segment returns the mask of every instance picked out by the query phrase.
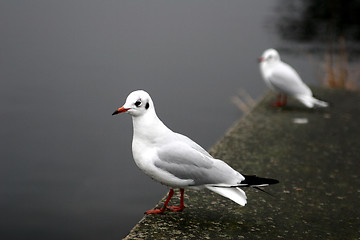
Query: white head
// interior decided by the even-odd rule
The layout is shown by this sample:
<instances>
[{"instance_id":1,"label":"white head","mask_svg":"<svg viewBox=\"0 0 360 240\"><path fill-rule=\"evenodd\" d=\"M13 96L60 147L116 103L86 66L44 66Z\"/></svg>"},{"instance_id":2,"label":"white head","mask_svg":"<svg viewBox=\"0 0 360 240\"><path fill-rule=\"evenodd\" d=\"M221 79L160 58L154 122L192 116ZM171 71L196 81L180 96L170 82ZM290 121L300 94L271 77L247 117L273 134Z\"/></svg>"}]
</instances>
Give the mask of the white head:
<instances>
[{"instance_id":1,"label":"white head","mask_svg":"<svg viewBox=\"0 0 360 240\"><path fill-rule=\"evenodd\" d=\"M279 53L274 49L267 49L262 55L259 59L260 64L261 63L265 62L268 63L277 62L281 60L280 57Z\"/></svg>"},{"instance_id":2,"label":"white head","mask_svg":"<svg viewBox=\"0 0 360 240\"><path fill-rule=\"evenodd\" d=\"M141 90L137 90L132 92L131 92L128 96L124 105L120 108L115 111L112 115L114 115L120 113L126 112L133 116L134 117L141 116L148 112L153 112L155 111L154 107L153 102L150 96L146 91Z\"/></svg>"}]
</instances>

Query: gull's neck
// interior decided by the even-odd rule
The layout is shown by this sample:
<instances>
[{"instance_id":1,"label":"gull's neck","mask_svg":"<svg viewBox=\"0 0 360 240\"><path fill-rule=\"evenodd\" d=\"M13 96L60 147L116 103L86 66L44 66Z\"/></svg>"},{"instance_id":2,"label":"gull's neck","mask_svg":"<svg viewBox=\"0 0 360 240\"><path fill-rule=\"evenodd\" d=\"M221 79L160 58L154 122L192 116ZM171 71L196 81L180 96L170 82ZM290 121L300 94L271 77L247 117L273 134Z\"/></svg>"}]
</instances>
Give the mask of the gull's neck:
<instances>
[{"instance_id":1,"label":"gull's neck","mask_svg":"<svg viewBox=\"0 0 360 240\"><path fill-rule=\"evenodd\" d=\"M260 67L265 75L271 72L268 71L272 71L274 67L282 63L281 62L279 59L278 61L262 62L260 65Z\"/></svg>"},{"instance_id":2,"label":"gull's neck","mask_svg":"<svg viewBox=\"0 0 360 240\"><path fill-rule=\"evenodd\" d=\"M155 111L152 108L150 111L140 116L134 116L132 117L133 123L133 138L137 140L148 142L154 142L160 137L171 132L172 132L157 116Z\"/></svg>"}]
</instances>

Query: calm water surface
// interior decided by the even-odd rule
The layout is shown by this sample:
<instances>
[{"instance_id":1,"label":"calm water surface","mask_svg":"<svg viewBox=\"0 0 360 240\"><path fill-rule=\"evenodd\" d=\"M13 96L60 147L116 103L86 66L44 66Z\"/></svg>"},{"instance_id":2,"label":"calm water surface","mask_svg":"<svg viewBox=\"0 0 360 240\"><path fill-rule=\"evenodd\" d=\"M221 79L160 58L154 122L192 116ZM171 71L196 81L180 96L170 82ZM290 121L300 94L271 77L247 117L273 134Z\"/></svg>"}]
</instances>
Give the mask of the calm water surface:
<instances>
[{"instance_id":1,"label":"calm water surface","mask_svg":"<svg viewBox=\"0 0 360 240\"><path fill-rule=\"evenodd\" d=\"M0 195L0 239L119 239L127 234L131 227L143 216L143 212L153 207L167 192L167 188L149 179L134 164L131 153L132 125L130 115L111 116L112 112L123 104L128 94L135 89L145 89L152 95L158 115L171 129L189 136L207 149L211 147L242 114L231 102L230 98L236 94L238 89L244 89L255 98L261 97L266 90L259 73L256 60L267 47L280 47L281 42L271 29L276 1L251 0L241 1L164 1L12 1L3 1L0 9L1 51L0 58L1 140ZM313 67L305 56L283 54L283 58L296 67L308 83L317 83Z\"/></svg>"}]
</instances>

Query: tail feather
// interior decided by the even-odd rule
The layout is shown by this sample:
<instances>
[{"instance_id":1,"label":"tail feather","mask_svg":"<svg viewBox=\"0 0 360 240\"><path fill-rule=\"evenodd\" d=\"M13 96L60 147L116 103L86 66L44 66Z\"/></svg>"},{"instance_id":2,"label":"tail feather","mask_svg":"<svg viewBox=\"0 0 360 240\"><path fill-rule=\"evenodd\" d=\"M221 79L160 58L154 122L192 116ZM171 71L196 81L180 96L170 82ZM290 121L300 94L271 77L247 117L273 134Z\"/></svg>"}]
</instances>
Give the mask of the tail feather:
<instances>
[{"instance_id":1,"label":"tail feather","mask_svg":"<svg viewBox=\"0 0 360 240\"><path fill-rule=\"evenodd\" d=\"M330 105L326 102L322 101L315 98L313 98L314 104L319 107L327 107Z\"/></svg>"},{"instance_id":2,"label":"tail feather","mask_svg":"<svg viewBox=\"0 0 360 240\"><path fill-rule=\"evenodd\" d=\"M314 106L321 107L328 107L329 105L328 103L317 99L311 96L297 96L296 98L306 106L309 108L313 108Z\"/></svg>"},{"instance_id":3,"label":"tail feather","mask_svg":"<svg viewBox=\"0 0 360 240\"><path fill-rule=\"evenodd\" d=\"M275 179L265 178L258 177L254 175L242 175L246 178L238 185L207 185L206 188L218 194L230 199L235 202L244 207L247 202L247 198L245 192L239 187L253 187L268 194L270 194L259 188L260 187L266 186L279 183L279 181Z\"/></svg>"},{"instance_id":4,"label":"tail feather","mask_svg":"<svg viewBox=\"0 0 360 240\"><path fill-rule=\"evenodd\" d=\"M211 186L206 186L208 189L218 194L230 199L235 202L244 207L247 202L247 198L245 192L238 187L230 188L219 187Z\"/></svg>"}]
</instances>

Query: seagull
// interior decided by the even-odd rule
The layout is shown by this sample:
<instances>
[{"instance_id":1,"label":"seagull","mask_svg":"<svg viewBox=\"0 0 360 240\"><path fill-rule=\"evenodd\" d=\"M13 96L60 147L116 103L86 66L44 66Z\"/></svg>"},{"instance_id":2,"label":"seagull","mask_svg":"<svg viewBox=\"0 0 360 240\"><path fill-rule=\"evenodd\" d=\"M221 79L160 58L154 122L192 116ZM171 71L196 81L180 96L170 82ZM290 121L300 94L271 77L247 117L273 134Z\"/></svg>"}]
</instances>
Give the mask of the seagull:
<instances>
[{"instance_id":1,"label":"seagull","mask_svg":"<svg viewBox=\"0 0 360 240\"><path fill-rule=\"evenodd\" d=\"M259 59L260 65L260 71L263 78L267 86L274 91L279 93L276 102L272 105L277 106L284 106L287 100L287 96L290 96L298 100L302 103L309 108L313 108L314 106L321 107L327 107L329 103L314 98L312 92L308 86L302 81L298 73L289 65L281 61L279 53L274 49L267 49L262 55Z\"/></svg>"},{"instance_id":2,"label":"seagull","mask_svg":"<svg viewBox=\"0 0 360 240\"><path fill-rule=\"evenodd\" d=\"M206 188L225 197L230 199L243 207L247 202L247 198L245 192L239 187L252 187L256 188L265 186L278 183L278 180L266 178L262 178L252 175L243 175L236 171L223 161L212 157L206 150L186 136L172 131L159 119L155 111L154 104L149 94L142 90L136 90L129 94L124 105L116 110L112 115L126 112L132 116L133 126L132 152L135 163L143 172L156 181L170 187L168 196L162 208L146 211L145 214L153 214L164 213L166 210L176 212L181 211L185 208L184 201L184 189L187 188L199 190ZM180 206L167 206L174 193L175 188L180 188Z\"/></svg>"}]
</instances>

